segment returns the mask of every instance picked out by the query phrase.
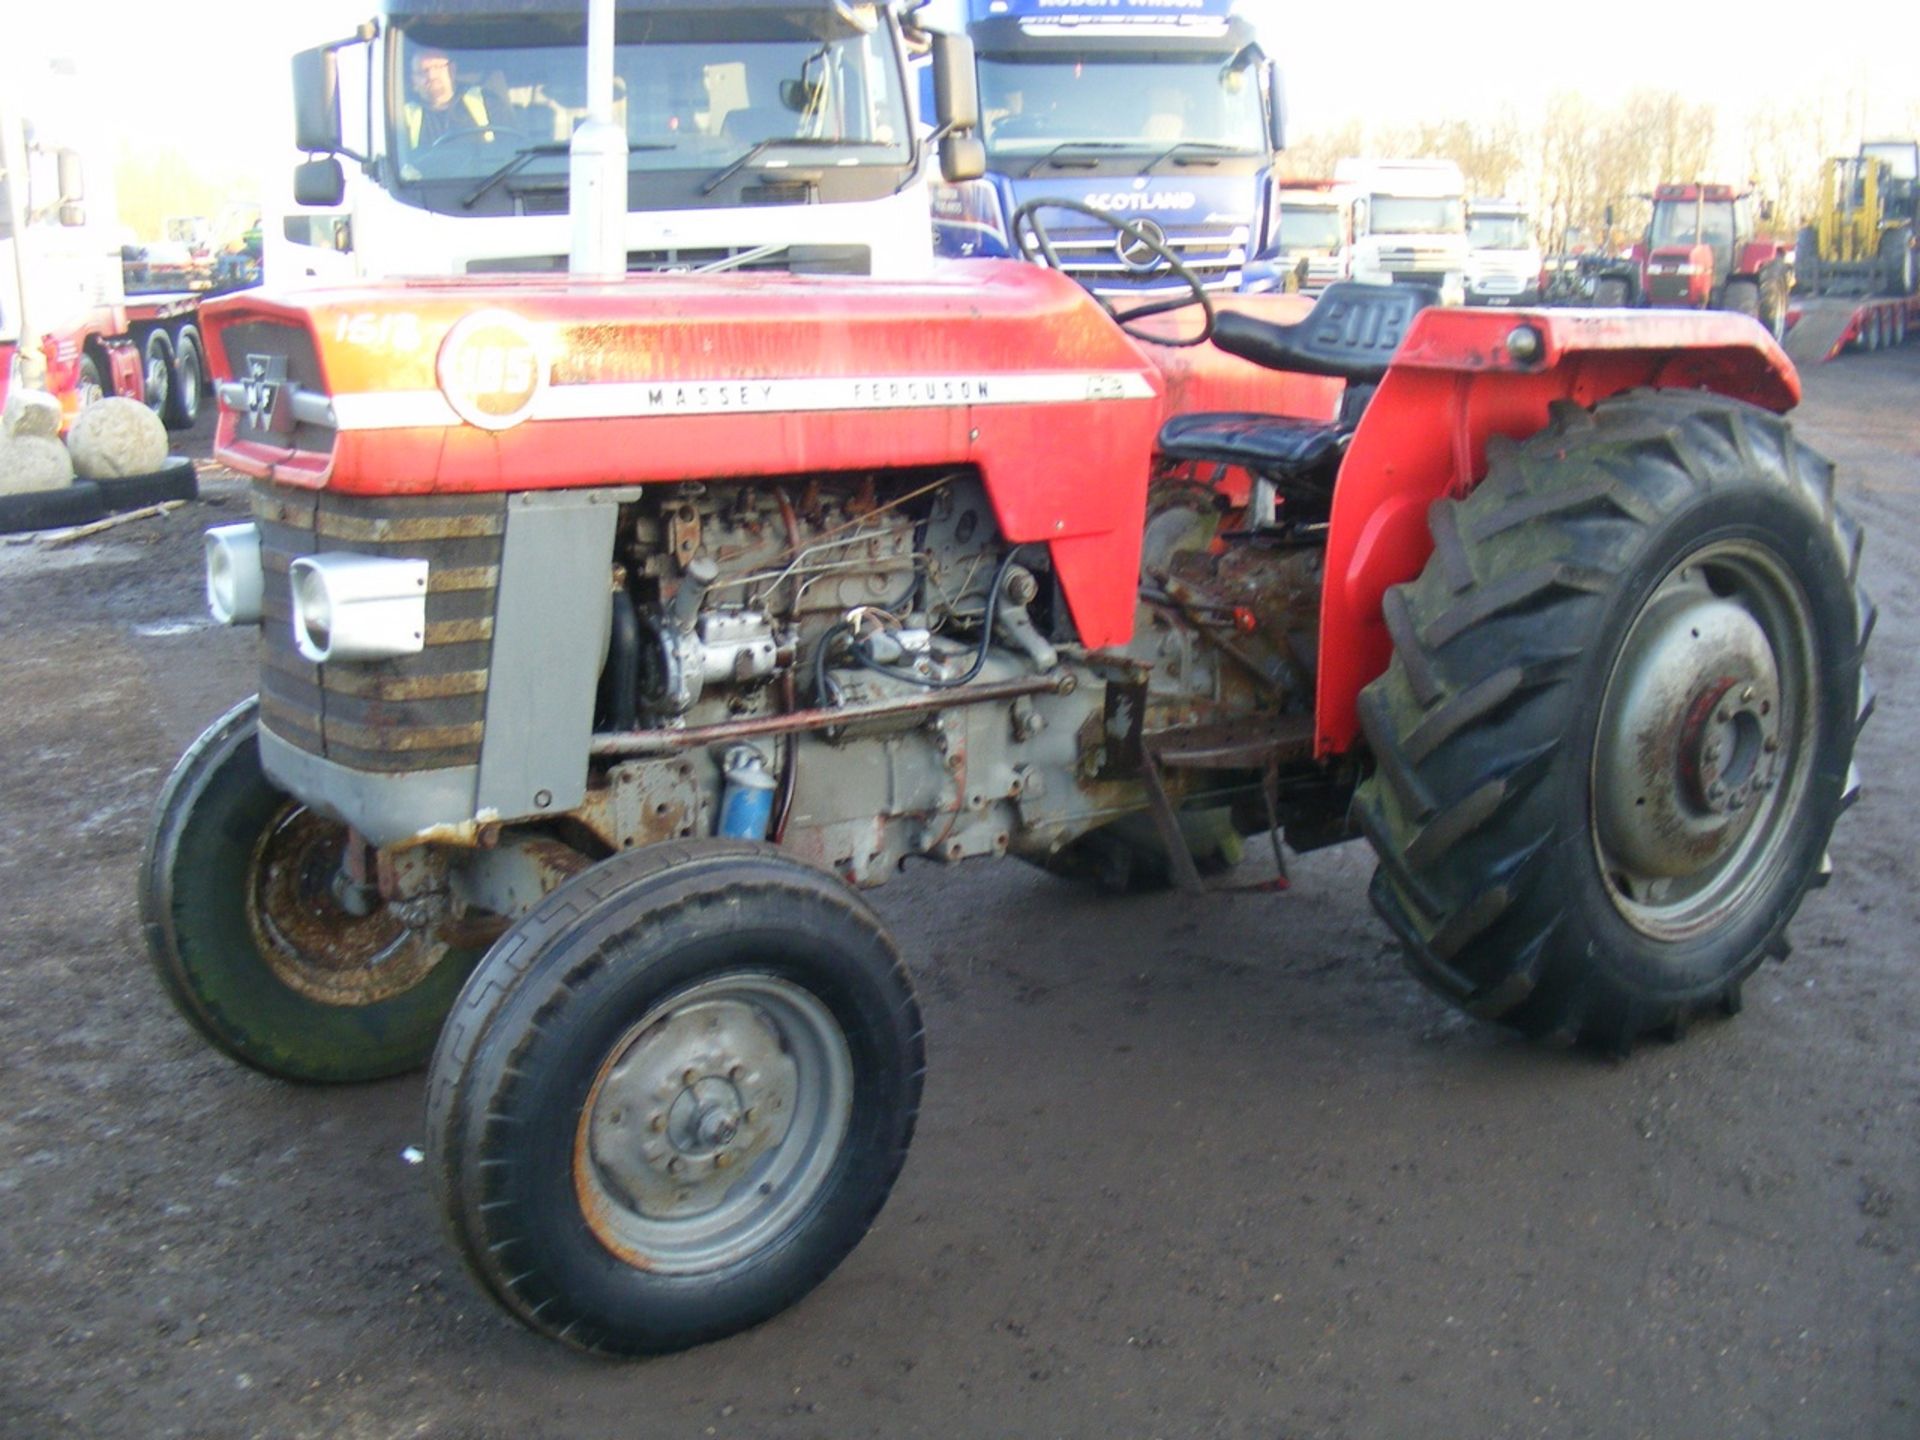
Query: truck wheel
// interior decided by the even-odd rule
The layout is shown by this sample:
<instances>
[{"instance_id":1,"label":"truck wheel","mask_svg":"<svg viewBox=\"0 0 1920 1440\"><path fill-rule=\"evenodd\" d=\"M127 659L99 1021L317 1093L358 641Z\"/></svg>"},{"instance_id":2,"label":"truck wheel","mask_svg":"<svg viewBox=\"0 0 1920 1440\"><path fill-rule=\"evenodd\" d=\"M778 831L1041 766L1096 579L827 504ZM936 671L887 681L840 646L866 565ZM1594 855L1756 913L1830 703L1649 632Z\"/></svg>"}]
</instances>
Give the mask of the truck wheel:
<instances>
[{"instance_id":1,"label":"truck wheel","mask_svg":"<svg viewBox=\"0 0 1920 1440\"><path fill-rule=\"evenodd\" d=\"M429 1077L427 1131L439 1204L470 1269L496 1299L531 1328L583 1350L624 1355L673 1351L751 1327L798 1301L832 1271L868 1230L900 1171L915 1126L924 1065L921 1019L897 951L870 908L836 880L761 844L701 840L621 853L559 887L498 942L470 979L440 1041Z\"/></svg>"},{"instance_id":2,"label":"truck wheel","mask_svg":"<svg viewBox=\"0 0 1920 1440\"><path fill-rule=\"evenodd\" d=\"M197 423L202 406L204 366L201 343L196 329L190 325L180 327L173 345L174 357L164 419L170 429L190 429Z\"/></svg>"},{"instance_id":3,"label":"truck wheel","mask_svg":"<svg viewBox=\"0 0 1920 1440\"><path fill-rule=\"evenodd\" d=\"M172 344L164 331L156 329L149 332L143 344L143 379L145 403L155 414L164 418L169 409L174 355Z\"/></svg>"},{"instance_id":4,"label":"truck wheel","mask_svg":"<svg viewBox=\"0 0 1920 1440\"><path fill-rule=\"evenodd\" d=\"M1761 317L1761 300L1759 286L1755 281L1737 279L1728 281L1724 290L1722 308L1729 312L1745 315L1758 322Z\"/></svg>"},{"instance_id":5,"label":"truck wheel","mask_svg":"<svg viewBox=\"0 0 1920 1440\"><path fill-rule=\"evenodd\" d=\"M161 793L141 874L140 907L148 949L163 986L184 1016L218 1049L267 1073L294 1080L338 1082L374 1079L416 1068L428 1058L445 1015L477 955L411 929L384 906L358 917L343 908L330 887L345 829L294 802L265 779L258 757L258 700L248 700L210 727L183 756Z\"/></svg>"},{"instance_id":6,"label":"truck wheel","mask_svg":"<svg viewBox=\"0 0 1920 1440\"><path fill-rule=\"evenodd\" d=\"M103 379L103 368L91 353L82 354L77 364L74 383L74 391L77 409L82 409L110 393Z\"/></svg>"},{"instance_id":7,"label":"truck wheel","mask_svg":"<svg viewBox=\"0 0 1920 1440\"><path fill-rule=\"evenodd\" d=\"M1388 671L1361 694L1362 722L1378 768L1359 789L1358 814L1380 857L1371 898L1405 944L1417 976L1465 1009L1527 1033L1624 1049L1649 1030L1679 1031L1699 1011L1737 1008L1743 979L1768 955L1786 954L1785 926L1819 873L1831 828L1849 800L1853 741L1871 706L1862 658L1874 611L1856 585L1861 530L1834 505L1832 469L1773 415L1717 397L1636 392L1586 411L1562 404L1540 435L1495 454L1487 480L1467 499L1433 506L1434 555L1417 581L1390 591L1384 607L1396 649Z\"/></svg>"},{"instance_id":8,"label":"truck wheel","mask_svg":"<svg viewBox=\"0 0 1920 1440\"><path fill-rule=\"evenodd\" d=\"M1620 308L1629 305L1630 293L1626 280L1618 277L1601 277L1595 281L1593 294L1595 306L1601 308Z\"/></svg>"}]
</instances>

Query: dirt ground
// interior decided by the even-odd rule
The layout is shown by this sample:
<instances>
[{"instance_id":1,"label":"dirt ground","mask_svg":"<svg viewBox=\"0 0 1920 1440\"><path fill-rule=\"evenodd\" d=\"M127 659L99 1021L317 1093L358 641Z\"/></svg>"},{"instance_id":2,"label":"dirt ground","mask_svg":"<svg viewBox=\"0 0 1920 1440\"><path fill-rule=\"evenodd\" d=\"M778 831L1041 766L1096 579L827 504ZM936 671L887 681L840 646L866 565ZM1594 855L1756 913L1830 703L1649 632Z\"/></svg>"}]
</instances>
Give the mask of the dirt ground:
<instances>
[{"instance_id":1,"label":"dirt ground","mask_svg":"<svg viewBox=\"0 0 1920 1440\"><path fill-rule=\"evenodd\" d=\"M173 760L203 725L251 688L251 639L205 625L196 534L242 512L231 482L181 514L72 549L0 544L0 1433L28 1437L894 1437L1912 1437L1920 1434L1920 931L1920 772L1905 766L1920 698L1920 346L1832 363L1810 374L1803 430L1843 465L1843 494L1870 530L1866 569L1882 615L1871 659L1882 702L1861 746L1867 794L1835 834L1835 881L1804 906L1792 958L1755 978L1744 1015L1615 1063L1546 1050L1458 1017L1408 979L1363 894L1371 860L1354 846L1301 861L1291 893L1112 901L1015 864L913 870L876 897L909 956L928 1017L931 1074L914 1154L874 1233L811 1299L753 1333L682 1356L640 1364L589 1363L527 1333L483 1299L452 1257L406 1149L422 1140L420 1078L328 1092L271 1082L215 1055L172 1013L149 971L135 922L134 877L151 802Z\"/></svg>"}]
</instances>

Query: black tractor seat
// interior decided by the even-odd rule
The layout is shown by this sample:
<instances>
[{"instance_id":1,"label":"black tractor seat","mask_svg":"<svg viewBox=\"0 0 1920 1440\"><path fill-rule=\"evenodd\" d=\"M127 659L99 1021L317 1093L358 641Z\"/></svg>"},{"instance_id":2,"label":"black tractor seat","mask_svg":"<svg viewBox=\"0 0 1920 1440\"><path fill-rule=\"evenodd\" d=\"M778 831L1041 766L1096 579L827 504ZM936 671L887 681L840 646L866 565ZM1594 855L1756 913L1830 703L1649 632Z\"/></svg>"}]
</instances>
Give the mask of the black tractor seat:
<instances>
[{"instance_id":1,"label":"black tractor seat","mask_svg":"<svg viewBox=\"0 0 1920 1440\"><path fill-rule=\"evenodd\" d=\"M1419 310L1438 302L1438 292L1423 286L1338 282L1327 287L1305 319L1287 326L1223 309L1216 317L1212 342L1222 350L1273 370L1343 378L1351 383L1338 420L1318 421L1244 412L1203 412L1174 416L1163 425L1156 443L1166 461L1231 464L1276 482L1283 491L1330 488L1333 473L1373 386L1385 373Z\"/></svg>"}]
</instances>

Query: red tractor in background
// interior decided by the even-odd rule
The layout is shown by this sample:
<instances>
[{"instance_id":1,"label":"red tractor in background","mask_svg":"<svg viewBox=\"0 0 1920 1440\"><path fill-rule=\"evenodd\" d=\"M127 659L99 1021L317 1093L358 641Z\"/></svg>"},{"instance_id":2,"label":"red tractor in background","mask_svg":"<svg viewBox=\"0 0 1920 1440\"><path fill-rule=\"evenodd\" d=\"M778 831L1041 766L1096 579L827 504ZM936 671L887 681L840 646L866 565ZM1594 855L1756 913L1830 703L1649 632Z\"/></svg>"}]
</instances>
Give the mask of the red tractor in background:
<instances>
[{"instance_id":1,"label":"red tractor in background","mask_svg":"<svg viewBox=\"0 0 1920 1440\"><path fill-rule=\"evenodd\" d=\"M253 521L209 533L208 595L218 618L260 630L260 694L208 728L161 793L143 871L142 924L162 985L212 1044L265 1072L308 1081L360 1080L431 1062L426 1128L438 1206L478 1283L530 1327L582 1349L635 1355L727 1336L797 1302L860 1241L906 1160L926 1061L910 977L880 919L858 896L909 861L1011 856L1111 885L1202 887L1255 834L1305 850L1365 835L1379 857L1371 895L1423 981L1455 1004L1533 1037L1617 1049L1739 1007L1743 982L1785 939L1849 799L1873 609L1857 586L1861 533L1836 503L1833 469L1792 432L1798 378L1768 335L1732 316L1442 309L1424 288L1335 283L1320 297L1211 297L1147 225L1100 216L1191 288L1118 315L1057 272L1018 262L965 262L918 281L796 276L496 277L225 298L209 306L222 461L254 477ZM1055 258L1041 211L1022 210L1043 260Z\"/></svg>"},{"instance_id":2,"label":"red tractor in background","mask_svg":"<svg viewBox=\"0 0 1920 1440\"><path fill-rule=\"evenodd\" d=\"M1758 234L1758 225L1770 217L1769 207L1752 193L1724 185L1690 182L1664 184L1656 188L1648 230L1623 261L1602 267L1593 284L1595 305L1727 310L1757 319L1777 341L1786 334L1792 278L1785 245Z\"/></svg>"}]
</instances>

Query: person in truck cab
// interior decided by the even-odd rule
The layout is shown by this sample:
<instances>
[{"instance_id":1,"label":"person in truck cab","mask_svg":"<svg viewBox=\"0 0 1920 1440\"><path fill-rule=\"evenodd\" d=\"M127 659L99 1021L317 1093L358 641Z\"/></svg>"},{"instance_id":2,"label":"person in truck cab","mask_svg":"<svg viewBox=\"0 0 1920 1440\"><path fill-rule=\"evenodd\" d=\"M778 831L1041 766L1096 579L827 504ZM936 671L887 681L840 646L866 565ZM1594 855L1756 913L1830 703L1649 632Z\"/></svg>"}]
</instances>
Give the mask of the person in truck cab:
<instances>
[{"instance_id":1,"label":"person in truck cab","mask_svg":"<svg viewBox=\"0 0 1920 1440\"><path fill-rule=\"evenodd\" d=\"M483 143L493 140L488 99L478 87L459 88L456 81L453 61L445 51L425 47L414 50L409 63L410 85L416 100L404 106L404 119L410 149L418 153L459 136L466 136Z\"/></svg>"}]
</instances>

